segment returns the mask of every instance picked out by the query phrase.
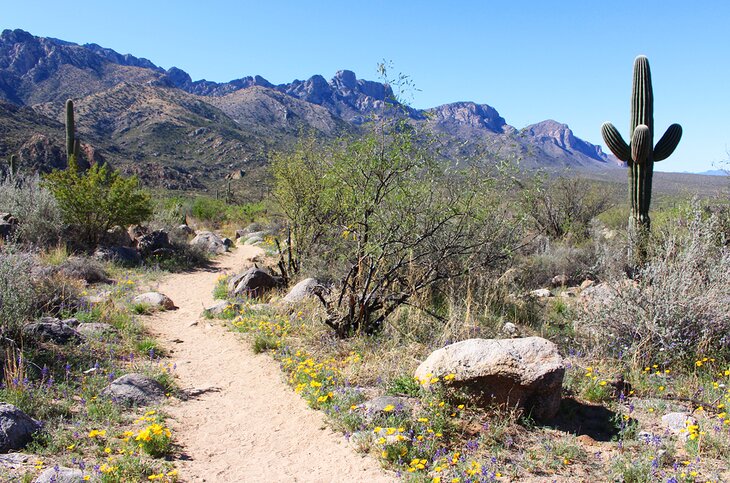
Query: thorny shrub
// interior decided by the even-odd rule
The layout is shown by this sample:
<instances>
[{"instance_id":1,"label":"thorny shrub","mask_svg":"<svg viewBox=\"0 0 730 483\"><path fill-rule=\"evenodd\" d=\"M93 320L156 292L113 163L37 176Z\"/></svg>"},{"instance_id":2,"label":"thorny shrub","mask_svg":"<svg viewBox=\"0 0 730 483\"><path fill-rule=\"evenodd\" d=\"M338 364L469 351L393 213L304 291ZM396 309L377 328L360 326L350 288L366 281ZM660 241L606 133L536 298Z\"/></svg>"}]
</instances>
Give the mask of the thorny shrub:
<instances>
[{"instance_id":1,"label":"thorny shrub","mask_svg":"<svg viewBox=\"0 0 730 483\"><path fill-rule=\"evenodd\" d=\"M591 345L631 359L634 364L644 364L661 353L667 362L691 362L706 354L727 355L730 335L730 248L726 244L716 216L708 214L695 205L674 226L655 236L654 252L648 262L639 271L635 280L618 280L611 284L612 294L588 305L575 324L591 335Z\"/></svg>"}]
</instances>

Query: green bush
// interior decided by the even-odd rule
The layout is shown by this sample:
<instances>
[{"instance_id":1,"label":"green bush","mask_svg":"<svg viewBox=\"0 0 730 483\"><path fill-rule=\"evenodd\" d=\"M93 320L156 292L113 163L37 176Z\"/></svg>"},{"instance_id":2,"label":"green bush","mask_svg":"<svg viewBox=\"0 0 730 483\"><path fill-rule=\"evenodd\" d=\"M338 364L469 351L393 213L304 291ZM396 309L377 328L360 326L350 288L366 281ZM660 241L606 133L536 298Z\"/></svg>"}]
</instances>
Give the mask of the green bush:
<instances>
[{"instance_id":1,"label":"green bush","mask_svg":"<svg viewBox=\"0 0 730 483\"><path fill-rule=\"evenodd\" d=\"M47 185L57 201L62 213L64 222L76 228L83 242L92 247L97 245L102 235L110 228L116 225L124 226L140 223L150 218L152 214L152 205L149 195L139 189L136 177L124 178L117 170L112 170L106 165L95 165L84 172L71 169L55 171L46 178Z\"/></svg>"},{"instance_id":2,"label":"green bush","mask_svg":"<svg viewBox=\"0 0 730 483\"><path fill-rule=\"evenodd\" d=\"M237 222L248 223L254 221L262 214L266 211L264 204L260 202L255 203L235 204L227 204L224 200L220 200L209 197L202 196L196 198L190 207L190 214L196 219L214 224L229 223Z\"/></svg>"}]
</instances>

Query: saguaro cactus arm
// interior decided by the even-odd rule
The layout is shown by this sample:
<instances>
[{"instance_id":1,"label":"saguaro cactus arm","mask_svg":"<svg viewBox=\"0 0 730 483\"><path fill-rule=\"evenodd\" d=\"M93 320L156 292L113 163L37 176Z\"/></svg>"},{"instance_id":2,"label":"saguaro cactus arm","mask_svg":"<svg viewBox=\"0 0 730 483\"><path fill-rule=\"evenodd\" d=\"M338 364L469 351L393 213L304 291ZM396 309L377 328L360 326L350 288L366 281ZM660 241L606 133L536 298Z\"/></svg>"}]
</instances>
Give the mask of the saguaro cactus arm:
<instances>
[{"instance_id":1,"label":"saguaro cactus arm","mask_svg":"<svg viewBox=\"0 0 730 483\"><path fill-rule=\"evenodd\" d=\"M67 159L70 160L74 153L75 147L75 125L74 120L73 101L70 99L65 102L66 114L66 147Z\"/></svg>"},{"instance_id":2,"label":"saguaro cactus arm","mask_svg":"<svg viewBox=\"0 0 730 483\"><path fill-rule=\"evenodd\" d=\"M631 161L631 151L629 146L623 139L621 135L615 126L609 122L607 122L602 125L601 131L605 142L608 147L619 160L626 162Z\"/></svg>"},{"instance_id":3,"label":"saguaro cactus arm","mask_svg":"<svg viewBox=\"0 0 730 483\"><path fill-rule=\"evenodd\" d=\"M652 147L651 142L651 133L648 126L641 124L638 125L634 131L631 143L631 156L633 161L638 164L643 164L647 162L650 155Z\"/></svg>"},{"instance_id":4,"label":"saguaro cactus arm","mask_svg":"<svg viewBox=\"0 0 730 483\"><path fill-rule=\"evenodd\" d=\"M672 124L667 130L660 140L659 140L654 149L654 161L661 161L669 157L677 147L682 135L682 127L678 124Z\"/></svg>"}]
</instances>

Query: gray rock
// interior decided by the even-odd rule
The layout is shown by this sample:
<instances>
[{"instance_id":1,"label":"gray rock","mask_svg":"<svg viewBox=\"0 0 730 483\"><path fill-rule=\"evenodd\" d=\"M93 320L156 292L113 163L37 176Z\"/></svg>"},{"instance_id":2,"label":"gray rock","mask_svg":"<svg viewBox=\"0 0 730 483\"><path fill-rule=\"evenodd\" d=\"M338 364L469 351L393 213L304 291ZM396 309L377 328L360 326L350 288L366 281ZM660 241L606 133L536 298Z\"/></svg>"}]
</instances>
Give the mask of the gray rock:
<instances>
[{"instance_id":1,"label":"gray rock","mask_svg":"<svg viewBox=\"0 0 730 483\"><path fill-rule=\"evenodd\" d=\"M116 226L106 231L106 232L102 238L101 242L104 246L133 247L133 241L129 234L127 230L126 230L120 226Z\"/></svg>"},{"instance_id":2,"label":"gray rock","mask_svg":"<svg viewBox=\"0 0 730 483\"><path fill-rule=\"evenodd\" d=\"M214 233L207 231L201 231L191 240L190 245L198 248L210 254L221 254L226 252L227 248L220 237Z\"/></svg>"},{"instance_id":3,"label":"gray rock","mask_svg":"<svg viewBox=\"0 0 730 483\"><path fill-rule=\"evenodd\" d=\"M511 322L507 322L503 325L502 330L502 332L507 335L511 337L515 337L519 335L519 330L517 326L513 323Z\"/></svg>"},{"instance_id":4,"label":"gray rock","mask_svg":"<svg viewBox=\"0 0 730 483\"><path fill-rule=\"evenodd\" d=\"M147 305L151 308L156 309L173 310L177 308L171 299L165 295L158 292L148 292L136 296L132 301L135 304L142 304Z\"/></svg>"},{"instance_id":5,"label":"gray rock","mask_svg":"<svg viewBox=\"0 0 730 483\"><path fill-rule=\"evenodd\" d=\"M224 246L228 249L230 249L234 244L234 242L229 238L225 237L221 239Z\"/></svg>"},{"instance_id":6,"label":"gray rock","mask_svg":"<svg viewBox=\"0 0 730 483\"><path fill-rule=\"evenodd\" d=\"M688 440L689 434L686 428L690 425L697 425L697 420L686 412L671 412L662 416L661 421L663 426L673 434L678 435L684 441Z\"/></svg>"},{"instance_id":7,"label":"gray rock","mask_svg":"<svg viewBox=\"0 0 730 483\"><path fill-rule=\"evenodd\" d=\"M162 230L156 230L142 235L137 238L137 251L144 257L160 255L163 256L168 255L174 248L170 243L168 234Z\"/></svg>"},{"instance_id":8,"label":"gray rock","mask_svg":"<svg viewBox=\"0 0 730 483\"><path fill-rule=\"evenodd\" d=\"M101 283L111 283L112 281L108 276L103 267L94 259L82 257L70 257L58 267L58 272L69 278L83 280L90 284Z\"/></svg>"},{"instance_id":9,"label":"gray rock","mask_svg":"<svg viewBox=\"0 0 730 483\"><path fill-rule=\"evenodd\" d=\"M0 454L0 468L11 469L26 469L25 467L33 465L33 463L39 458L36 456L31 454L15 453L10 453L6 454Z\"/></svg>"},{"instance_id":10,"label":"gray rock","mask_svg":"<svg viewBox=\"0 0 730 483\"><path fill-rule=\"evenodd\" d=\"M58 344L79 343L83 341L82 335L69 325L59 319L51 317L44 317L39 320L25 325L22 330L24 336L37 341L46 342L50 341Z\"/></svg>"},{"instance_id":11,"label":"gray rock","mask_svg":"<svg viewBox=\"0 0 730 483\"><path fill-rule=\"evenodd\" d=\"M551 285L554 287L559 287L568 285L569 281L569 277L564 274L560 274L562 275L557 275L552 278L551 281Z\"/></svg>"},{"instance_id":12,"label":"gray rock","mask_svg":"<svg viewBox=\"0 0 730 483\"><path fill-rule=\"evenodd\" d=\"M580 298L583 302L600 306L610 304L617 296L617 290L613 287L606 283L598 283L600 284L591 285L582 290L580 294Z\"/></svg>"},{"instance_id":13,"label":"gray rock","mask_svg":"<svg viewBox=\"0 0 730 483\"><path fill-rule=\"evenodd\" d=\"M448 382L473 394L477 400L485 404L497 403L526 408L535 419L542 420L549 419L556 415L560 407L562 382L565 370L564 362L555 344L540 337L509 339L470 339L447 346L434 352L417 368L415 375L425 386L429 386L432 378L436 377L445 382L444 376L453 374L453 380Z\"/></svg>"},{"instance_id":14,"label":"gray rock","mask_svg":"<svg viewBox=\"0 0 730 483\"><path fill-rule=\"evenodd\" d=\"M95 251L93 256L96 260L103 261L108 261L116 263L120 265L133 267L142 264L142 258L138 251L131 247L119 246L111 246L109 247L100 247Z\"/></svg>"},{"instance_id":15,"label":"gray rock","mask_svg":"<svg viewBox=\"0 0 730 483\"><path fill-rule=\"evenodd\" d=\"M194 234L195 233L193 229L186 224L182 224L175 228L177 232L186 236L190 236Z\"/></svg>"},{"instance_id":16,"label":"gray rock","mask_svg":"<svg viewBox=\"0 0 730 483\"><path fill-rule=\"evenodd\" d=\"M537 289L529 292L530 297L541 299L539 298L546 298L551 297L551 293L549 289Z\"/></svg>"},{"instance_id":17,"label":"gray rock","mask_svg":"<svg viewBox=\"0 0 730 483\"><path fill-rule=\"evenodd\" d=\"M16 407L7 403L0 403L0 453L6 453L13 450L20 450L31 441L34 433L39 430L42 426L40 422L33 419Z\"/></svg>"},{"instance_id":18,"label":"gray rock","mask_svg":"<svg viewBox=\"0 0 730 483\"><path fill-rule=\"evenodd\" d=\"M587 279L580 284L580 289L583 290L584 290L595 285L595 282L593 280Z\"/></svg>"},{"instance_id":19,"label":"gray rock","mask_svg":"<svg viewBox=\"0 0 730 483\"><path fill-rule=\"evenodd\" d=\"M255 244L263 242L263 238L259 236L250 236L252 237L248 237L244 242L244 245L255 245Z\"/></svg>"},{"instance_id":20,"label":"gray rock","mask_svg":"<svg viewBox=\"0 0 730 483\"><path fill-rule=\"evenodd\" d=\"M161 401L165 396L164 387L153 379L138 373L129 373L113 381L112 383L102 390L101 395L110 398L119 404L128 405L136 405L141 406L150 404Z\"/></svg>"},{"instance_id":21,"label":"gray rock","mask_svg":"<svg viewBox=\"0 0 730 483\"><path fill-rule=\"evenodd\" d=\"M0 213L0 239L6 240L11 238L17 228L18 224L18 220L13 216L9 213Z\"/></svg>"},{"instance_id":22,"label":"gray rock","mask_svg":"<svg viewBox=\"0 0 730 483\"><path fill-rule=\"evenodd\" d=\"M210 306L205 308L204 311L206 314L213 315L219 315L223 314L227 310L237 311L241 309L241 305L237 303L233 303L226 300L217 300Z\"/></svg>"},{"instance_id":23,"label":"gray rock","mask_svg":"<svg viewBox=\"0 0 730 483\"><path fill-rule=\"evenodd\" d=\"M56 466L58 467L54 467L48 468L39 475L34 481L34 483L82 483L84 480L84 473L79 469Z\"/></svg>"},{"instance_id":24,"label":"gray rock","mask_svg":"<svg viewBox=\"0 0 730 483\"><path fill-rule=\"evenodd\" d=\"M244 273L242 277L233 290L232 294L235 296L258 297L270 290L280 286L282 282L280 278L271 276L267 271L256 267L253 267Z\"/></svg>"},{"instance_id":25,"label":"gray rock","mask_svg":"<svg viewBox=\"0 0 730 483\"><path fill-rule=\"evenodd\" d=\"M315 290L324 289L324 288L315 278L306 278L295 285L292 288L283 299L286 303L297 303L315 296Z\"/></svg>"},{"instance_id":26,"label":"gray rock","mask_svg":"<svg viewBox=\"0 0 730 483\"><path fill-rule=\"evenodd\" d=\"M117 338L119 334L117 330L111 324L96 322L90 323L82 323L77 325L76 329L81 335L87 338L102 339L107 339Z\"/></svg>"}]
</instances>

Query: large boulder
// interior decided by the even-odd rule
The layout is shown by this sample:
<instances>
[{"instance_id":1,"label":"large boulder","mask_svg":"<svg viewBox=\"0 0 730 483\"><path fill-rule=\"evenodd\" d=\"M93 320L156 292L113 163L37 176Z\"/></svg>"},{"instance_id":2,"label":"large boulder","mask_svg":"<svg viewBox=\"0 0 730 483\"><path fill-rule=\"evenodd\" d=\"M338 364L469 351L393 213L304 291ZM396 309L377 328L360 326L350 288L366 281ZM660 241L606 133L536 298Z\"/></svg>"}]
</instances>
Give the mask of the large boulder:
<instances>
[{"instance_id":1,"label":"large boulder","mask_svg":"<svg viewBox=\"0 0 730 483\"><path fill-rule=\"evenodd\" d=\"M160 230L156 230L142 235L137 238L137 249L142 256L144 257L169 254L174 248L170 242L167 232Z\"/></svg>"},{"instance_id":2,"label":"large boulder","mask_svg":"<svg viewBox=\"0 0 730 483\"><path fill-rule=\"evenodd\" d=\"M226 252L228 248L219 236L209 231L200 231L190 242L191 245L200 249L210 254L221 254Z\"/></svg>"},{"instance_id":3,"label":"large boulder","mask_svg":"<svg viewBox=\"0 0 730 483\"><path fill-rule=\"evenodd\" d=\"M152 309L172 310L176 309L176 307L171 299L162 293L156 292L147 292L133 297L132 303L136 305L145 305Z\"/></svg>"},{"instance_id":4,"label":"large boulder","mask_svg":"<svg viewBox=\"0 0 730 483\"><path fill-rule=\"evenodd\" d=\"M140 265L142 262L142 258L138 251L133 248L124 246L113 246L111 247L101 247L96 250L93 256L96 260L103 261L110 261L123 266L131 267Z\"/></svg>"},{"instance_id":5,"label":"large boulder","mask_svg":"<svg viewBox=\"0 0 730 483\"><path fill-rule=\"evenodd\" d=\"M316 292L319 290L326 290L324 286L314 278L307 278L294 285L283 299L286 303L298 303L303 301L310 297L314 297Z\"/></svg>"},{"instance_id":6,"label":"large boulder","mask_svg":"<svg viewBox=\"0 0 730 483\"><path fill-rule=\"evenodd\" d=\"M20 450L31 441L33 434L41 428L41 423L33 419L12 404L4 403L0 403L0 453L6 453L13 450Z\"/></svg>"},{"instance_id":7,"label":"large boulder","mask_svg":"<svg viewBox=\"0 0 730 483\"><path fill-rule=\"evenodd\" d=\"M27 324L23 327L22 332L25 337L36 341L47 342L53 342L57 344L79 343L83 341L83 336L66 321L51 317L44 317L37 321Z\"/></svg>"},{"instance_id":8,"label":"large boulder","mask_svg":"<svg viewBox=\"0 0 730 483\"><path fill-rule=\"evenodd\" d=\"M232 291L232 295L237 296L258 297L270 290L278 287L282 285L282 281L280 277L275 277L271 275L265 270L256 267L252 267L241 275L234 278L237 282Z\"/></svg>"},{"instance_id":9,"label":"large boulder","mask_svg":"<svg viewBox=\"0 0 730 483\"><path fill-rule=\"evenodd\" d=\"M116 379L110 384L102 390L101 395L107 397L120 404L129 406L133 405L142 406L158 402L162 400L165 396L164 387L155 380L141 374L135 373L130 373Z\"/></svg>"},{"instance_id":10,"label":"large boulder","mask_svg":"<svg viewBox=\"0 0 730 483\"><path fill-rule=\"evenodd\" d=\"M548 420L557 414L561 400L561 390L565 367L556 345L540 336L510 339L471 339L449 345L432 353L416 370L415 375L426 387L435 378L466 390L484 404L495 403L523 407L537 420Z\"/></svg>"}]
</instances>

